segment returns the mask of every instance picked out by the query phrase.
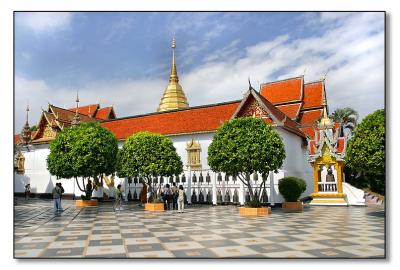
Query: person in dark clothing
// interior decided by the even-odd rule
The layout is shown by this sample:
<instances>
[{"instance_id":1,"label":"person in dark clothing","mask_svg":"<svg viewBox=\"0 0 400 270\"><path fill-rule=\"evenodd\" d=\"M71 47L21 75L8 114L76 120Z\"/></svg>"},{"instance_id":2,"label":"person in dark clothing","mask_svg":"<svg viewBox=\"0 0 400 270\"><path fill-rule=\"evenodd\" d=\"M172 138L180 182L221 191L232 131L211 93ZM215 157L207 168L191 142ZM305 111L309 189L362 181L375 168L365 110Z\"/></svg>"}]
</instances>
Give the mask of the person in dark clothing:
<instances>
[{"instance_id":1,"label":"person in dark clothing","mask_svg":"<svg viewBox=\"0 0 400 270\"><path fill-rule=\"evenodd\" d=\"M63 211L62 204L62 195L64 192L64 188L62 187L62 183L60 182L61 183L57 183L56 186L57 184L60 189L60 193L59 206L59 211Z\"/></svg>"},{"instance_id":2,"label":"person in dark clothing","mask_svg":"<svg viewBox=\"0 0 400 270\"><path fill-rule=\"evenodd\" d=\"M89 201L91 199L93 188L91 180L88 180L88 182L86 186L86 197Z\"/></svg>"}]
</instances>

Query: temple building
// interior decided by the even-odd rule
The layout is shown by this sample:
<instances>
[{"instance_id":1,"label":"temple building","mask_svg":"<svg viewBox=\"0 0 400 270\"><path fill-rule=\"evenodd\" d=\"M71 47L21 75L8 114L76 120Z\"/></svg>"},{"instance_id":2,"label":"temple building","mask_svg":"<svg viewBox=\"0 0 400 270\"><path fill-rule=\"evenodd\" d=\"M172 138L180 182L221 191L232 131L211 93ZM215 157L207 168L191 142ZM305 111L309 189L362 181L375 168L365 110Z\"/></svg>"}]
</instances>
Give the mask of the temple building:
<instances>
[{"instance_id":1,"label":"temple building","mask_svg":"<svg viewBox=\"0 0 400 270\"><path fill-rule=\"evenodd\" d=\"M15 193L22 192L25 184L30 183L32 192L41 195L50 194L56 182L62 181L66 193L80 195L79 189L74 187L74 181L67 179L57 179L48 172L46 162L49 151L49 143L62 129L84 122L96 122L113 133L119 142L119 148L129 136L141 131L155 132L168 136L172 141L184 165L184 172L178 177L154 179L160 183L175 182L184 185L189 203L202 202L216 204L231 202L243 204L248 198L248 193L241 181L224 173L211 171L207 161L207 150L217 129L225 122L234 118L247 116L262 118L267 123L272 125L282 138L285 145L286 155L282 168L269 174L262 196L262 200L274 204L284 201L278 190L278 180L287 176L296 176L307 180L307 189L302 196L311 196L322 203L331 200L333 204L348 204L342 183L343 155L347 138L337 138L337 123L332 123L327 116L327 104L324 79L313 82L305 82L302 76L261 84L259 92L250 85L245 94L240 99L227 102L190 107L182 86L179 82L175 53L176 43L174 38L172 45L172 60L169 80L156 112L126 117L117 118L113 107L100 108L100 104L80 106L78 95L75 108L65 109L49 104L47 110L42 112L36 133L26 134L29 129L28 117L21 135L15 135ZM142 186L136 178L129 187L127 179L114 178L115 185L122 183L126 193L130 192L133 198L137 198ZM93 197L102 197L110 191L108 184L94 192ZM250 176L255 185L262 176L256 173ZM243 89L236 89L240 94ZM325 157L330 156L329 162Z\"/></svg>"}]
</instances>

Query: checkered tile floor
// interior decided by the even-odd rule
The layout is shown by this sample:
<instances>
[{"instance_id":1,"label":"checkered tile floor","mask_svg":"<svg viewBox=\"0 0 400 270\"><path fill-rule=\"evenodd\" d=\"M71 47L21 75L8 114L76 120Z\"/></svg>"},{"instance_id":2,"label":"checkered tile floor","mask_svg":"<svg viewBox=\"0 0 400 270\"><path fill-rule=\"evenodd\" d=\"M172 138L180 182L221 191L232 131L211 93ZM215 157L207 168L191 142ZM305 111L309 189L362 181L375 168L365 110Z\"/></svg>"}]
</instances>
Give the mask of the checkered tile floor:
<instances>
[{"instance_id":1,"label":"checkered tile floor","mask_svg":"<svg viewBox=\"0 0 400 270\"><path fill-rule=\"evenodd\" d=\"M364 207L322 207L314 206L306 207L303 213L286 213L274 208L272 214L266 217L240 217L236 206L216 206L190 207L182 214L171 211L160 213L151 213L143 211L136 203L124 206L122 211L114 212L111 204L104 204L98 207L76 209L72 201L63 201L64 212L54 215L51 200L31 200L27 202L22 199L17 199L15 207L15 243L14 254L16 258L62 258L80 257L141 258L145 257L152 258L193 258L197 257L210 258L242 257L263 258L336 258L385 257L384 226L384 213L382 208Z\"/></svg>"}]
</instances>

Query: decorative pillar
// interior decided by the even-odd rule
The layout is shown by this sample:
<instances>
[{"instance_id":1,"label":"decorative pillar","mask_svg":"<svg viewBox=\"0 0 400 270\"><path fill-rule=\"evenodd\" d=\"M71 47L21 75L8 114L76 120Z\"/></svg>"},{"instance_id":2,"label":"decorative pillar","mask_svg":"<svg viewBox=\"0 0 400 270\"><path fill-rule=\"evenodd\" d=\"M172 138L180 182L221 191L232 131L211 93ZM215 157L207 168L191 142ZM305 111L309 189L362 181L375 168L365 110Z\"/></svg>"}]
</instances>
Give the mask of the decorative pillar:
<instances>
[{"instance_id":1,"label":"decorative pillar","mask_svg":"<svg viewBox=\"0 0 400 270\"><path fill-rule=\"evenodd\" d=\"M188 204L191 204L192 203L191 199L192 193L192 187L191 189L192 183L191 170L189 170L189 176L187 180L188 185L187 192L187 198Z\"/></svg>"},{"instance_id":2,"label":"decorative pillar","mask_svg":"<svg viewBox=\"0 0 400 270\"><path fill-rule=\"evenodd\" d=\"M217 173L214 172L214 177L210 177L212 178L211 182L212 180L212 199L213 205L217 205L217 188L216 183Z\"/></svg>"},{"instance_id":3,"label":"decorative pillar","mask_svg":"<svg viewBox=\"0 0 400 270\"><path fill-rule=\"evenodd\" d=\"M314 180L314 193L318 193L319 189L318 186L318 182L320 177L319 176L320 171L319 166L317 163L314 163L314 176L313 174Z\"/></svg>"},{"instance_id":4,"label":"decorative pillar","mask_svg":"<svg viewBox=\"0 0 400 270\"><path fill-rule=\"evenodd\" d=\"M335 168L337 173L337 183L338 193L343 193L342 178L343 173L342 170L342 164L339 162L335 164Z\"/></svg>"},{"instance_id":5,"label":"decorative pillar","mask_svg":"<svg viewBox=\"0 0 400 270\"><path fill-rule=\"evenodd\" d=\"M275 204L276 199L275 198L275 190L274 177L274 173L272 170L269 174L270 180L270 200L271 206L274 206Z\"/></svg>"}]
</instances>

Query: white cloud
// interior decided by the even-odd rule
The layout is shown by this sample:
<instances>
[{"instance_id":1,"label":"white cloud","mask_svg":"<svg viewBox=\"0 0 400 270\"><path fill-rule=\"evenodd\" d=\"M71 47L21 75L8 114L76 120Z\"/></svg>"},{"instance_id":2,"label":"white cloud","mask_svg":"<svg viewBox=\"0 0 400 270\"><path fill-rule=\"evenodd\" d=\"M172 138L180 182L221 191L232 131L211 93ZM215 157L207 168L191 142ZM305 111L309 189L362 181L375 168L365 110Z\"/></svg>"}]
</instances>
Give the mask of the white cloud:
<instances>
[{"instance_id":1,"label":"white cloud","mask_svg":"<svg viewBox=\"0 0 400 270\"><path fill-rule=\"evenodd\" d=\"M352 107L358 111L362 117L384 106L384 57L383 14L358 13L351 16L335 16L336 26L320 35L301 39L290 40L290 36L285 35L241 49L236 47L239 43L235 41L219 51L214 52L192 70L186 70L178 64L179 76L189 102L191 106L234 100L242 98L242 94L248 87L247 79L250 75L253 87L258 88L260 83L301 75L306 67L305 81L319 80L323 73L328 72L328 76L326 81L328 101L331 111L339 107ZM103 82L95 82L81 89L81 99L83 104L100 102L104 106L113 104L118 116L122 117L141 113L154 112L169 78L157 79L151 80ZM56 105L74 107L74 89L52 89L43 81L31 81L17 77L16 82L16 130L20 130L24 121L24 110L27 96L31 100L32 118L37 117L41 106L46 107L47 99ZM320 18L320 24L328 19ZM224 57L211 57L216 54Z\"/></svg>"},{"instance_id":2,"label":"white cloud","mask_svg":"<svg viewBox=\"0 0 400 270\"><path fill-rule=\"evenodd\" d=\"M72 18L72 13L66 12L17 12L16 15L16 23L28 28L33 31L37 33L48 32L53 32L57 30L66 28L70 25Z\"/></svg>"}]
</instances>

